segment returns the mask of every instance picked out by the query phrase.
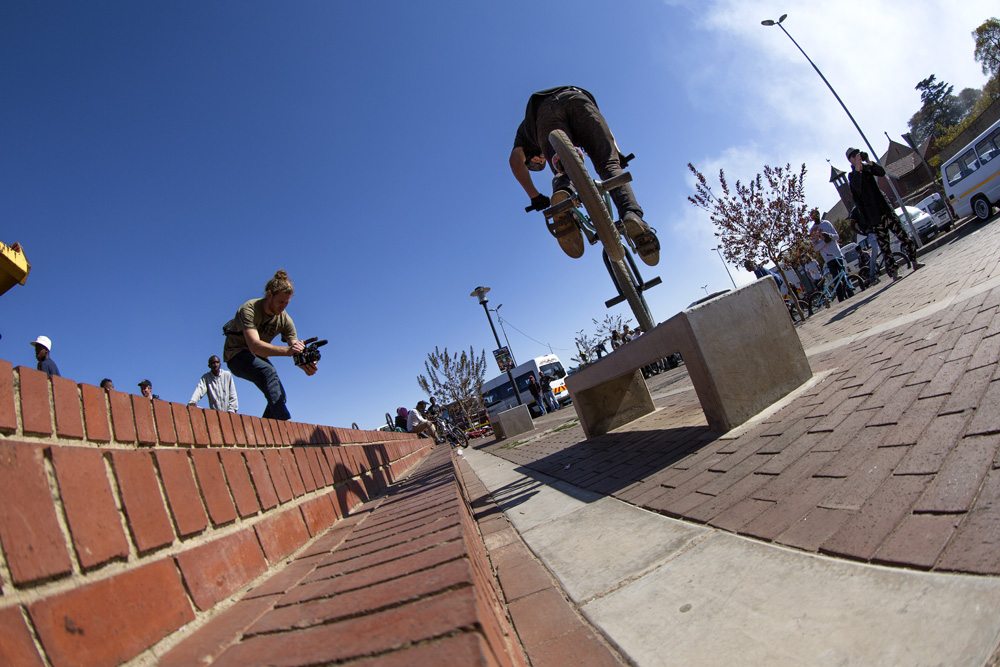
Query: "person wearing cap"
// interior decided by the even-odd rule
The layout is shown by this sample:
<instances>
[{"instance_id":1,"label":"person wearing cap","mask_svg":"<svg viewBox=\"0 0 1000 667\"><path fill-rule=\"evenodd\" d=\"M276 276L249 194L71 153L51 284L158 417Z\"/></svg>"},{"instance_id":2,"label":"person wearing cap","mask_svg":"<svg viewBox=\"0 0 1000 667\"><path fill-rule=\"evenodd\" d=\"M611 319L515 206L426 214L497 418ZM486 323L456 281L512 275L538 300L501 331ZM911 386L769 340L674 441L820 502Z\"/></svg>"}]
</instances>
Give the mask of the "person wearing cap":
<instances>
[{"instance_id":1,"label":"person wearing cap","mask_svg":"<svg viewBox=\"0 0 1000 667\"><path fill-rule=\"evenodd\" d=\"M56 364L50 355L52 346L50 338L41 334L35 340L30 343L34 348L37 362L37 369L46 373L50 376L60 376L58 368Z\"/></svg>"},{"instance_id":2,"label":"person wearing cap","mask_svg":"<svg viewBox=\"0 0 1000 667\"><path fill-rule=\"evenodd\" d=\"M558 159L549 141L549 134L554 130L563 130L574 144L587 153L600 177L606 180L622 173L621 153L593 95L584 89L572 86L561 86L532 93L527 104L524 118L517 129L509 161L513 175L530 199L533 210L541 211L550 206L550 197L537 192L529 172L542 170L547 162L554 173L552 199L558 202L570 197L571 184L558 163ZM660 245L654 230L643 220L643 213L628 183L609 191L627 235L635 243L641 259L650 266L658 264ZM566 254L575 259L583 255L584 247L581 231L570 211L552 220L550 230Z\"/></svg>"},{"instance_id":3,"label":"person wearing cap","mask_svg":"<svg viewBox=\"0 0 1000 667\"><path fill-rule=\"evenodd\" d=\"M238 399L232 372L221 369L221 359L216 355L211 355L208 360L209 371L201 376L187 405L196 405L201 398L207 394L209 407L214 410L235 413L238 409Z\"/></svg>"},{"instance_id":4,"label":"person wearing cap","mask_svg":"<svg viewBox=\"0 0 1000 667\"><path fill-rule=\"evenodd\" d=\"M144 379L137 384L140 389L141 395L151 400L161 398L152 392L152 382L148 379Z\"/></svg>"},{"instance_id":5,"label":"person wearing cap","mask_svg":"<svg viewBox=\"0 0 1000 667\"><path fill-rule=\"evenodd\" d=\"M409 411L407 415L407 431L416 434L428 434L438 443L442 442L438 435L435 425L430 421L424 417L423 413L426 409L427 403L423 400L419 400L414 409Z\"/></svg>"},{"instance_id":6,"label":"person wearing cap","mask_svg":"<svg viewBox=\"0 0 1000 667\"><path fill-rule=\"evenodd\" d=\"M917 261L915 243L903 228L893 209L878 186L876 177L884 177L886 173L881 165L870 162L866 153L852 147L847 149L846 154L852 168L848 178L851 193L865 227L874 231L880 251L884 257L887 273L894 281L898 278L890 244L889 234L892 233L900 240L901 248L910 260L914 271L925 265Z\"/></svg>"}]
</instances>

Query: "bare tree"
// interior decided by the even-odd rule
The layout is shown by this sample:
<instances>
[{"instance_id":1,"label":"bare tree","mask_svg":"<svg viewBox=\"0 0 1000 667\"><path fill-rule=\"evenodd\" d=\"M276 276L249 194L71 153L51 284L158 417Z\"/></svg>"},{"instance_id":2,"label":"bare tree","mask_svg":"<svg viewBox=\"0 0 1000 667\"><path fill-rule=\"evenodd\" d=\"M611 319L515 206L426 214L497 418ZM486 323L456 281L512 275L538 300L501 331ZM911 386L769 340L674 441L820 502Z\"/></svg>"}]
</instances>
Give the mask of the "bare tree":
<instances>
[{"instance_id":1,"label":"bare tree","mask_svg":"<svg viewBox=\"0 0 1000 667\"><path fill-rule=\"evenodd\" d=\"M782 265L783 256L790 254L798 255L808 242L808 217L804 194L804 178L807 172L805 163L797 174L792 171L789 163L783 167L763 166L763 176L759 173L746 184L738 181L731 187L722 168L719 173L720 195L715 193L703 174L689 162L688 167L697 180L695 194L687 198L693 205L706 211L717 230L715 234L719 239L723 254L728 261L742 265L748 261L756 264L765 259L772 262L789 288L791 284ZM798 309L797 299L792 300Z\"/></svg>"},{"instance_id":2,"label":"bare tree","mask_svg":"<svg viewBox=\"0 0 1000 667\"><path fill-rule=\"evenodd\" d=\"M578 331L574 340L577 350L577 355L570 360L575 362L581 367L591 364L591 357L594 348L599 341L597 337L586 334L582 329Z\"/></svg>"},{"instance_id":3,"label":"bare tree","mask_svg":"<svg viewBox=\"0 0 1000 667\"><path fill-rule=\"evenodd\" d=\"M427 375L418 375L417 382L421 390L428 395L435 395L441 398L441 403L445 405L457 404L467 425L472 423L471 416L482 409L481 389L486 373L485 350L478 357L471 345L468 352L449 354L446 347L443 352L436 346L433 352L428 354L424 363Z\"/></svg>"},{"instance_id":4,"label":"bare tree","mask_svg":"<svg viewBox=\"0 0 1000 667\"><path fill-rule=\"evenodd\" d=\"M624 325L631 324L632 318L625 318L619 314L612 315L610 314L605 314L604 319L600 321L595 318L592 321L596 328L595 333L599 341L603 341L606 339L610 339L612 332L617 331L620 333Z\"/></svg>"}]
</instances>

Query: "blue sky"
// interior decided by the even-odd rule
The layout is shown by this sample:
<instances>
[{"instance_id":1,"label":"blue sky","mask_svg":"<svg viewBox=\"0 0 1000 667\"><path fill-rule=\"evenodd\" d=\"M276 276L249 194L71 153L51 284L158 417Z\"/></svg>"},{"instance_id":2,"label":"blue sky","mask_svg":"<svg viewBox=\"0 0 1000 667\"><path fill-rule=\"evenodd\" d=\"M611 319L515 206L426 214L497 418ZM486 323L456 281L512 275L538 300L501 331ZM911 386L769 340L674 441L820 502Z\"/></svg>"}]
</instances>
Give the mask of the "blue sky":
<instances>
[{"instance_id":1,"label":"blue sky","mask_svg":"<svg viewBox=\"0 0 1000 667\"><path fill-rule=\"evenodd\" d=\"M553 350L568 362L575 332L604 317L612 287L595 246L577 261L563 255L509 173L506 157L530 92L568 82L593 91L623 150L635 152L635 190L663 244L661 264L643 273L664 280L646 295L655 317L662 321L705 292L730 286L705 216L685 201L692 188L685 163L746 178L769 163L807 164L811 203L825 209L836 202L826 158L844 169L843 148L860 140L815 73L777 28L762 28L758 21L788 12L786 26L828 76L876 146L885 146L884 129L896 138L920 103L914 84L932 72L959 88L983 84L969 33L996 10L990 2L842 2L831 7L802 2L510 1L501 3L413 2L3 3L0 11L0 242L21 242L33 267L27 283L0 296L0 359L33 366L28 340L48 334L63 376L94 384L107 375L126 392L147 376L163 399L186 402L210 354L222 352L221 326L244 300L258 296L276 268L286 268L297 288L289 309L302 336L327 337L319 374L309 379L286 359L276 358L295 420L376 427L384 414L421 397L415 379L433 348L486 350L492 375L492 335L471 289L488 284L492 307L500 303L517 360ZM264 402L255 388L238 379L241 411L260 415ZM749 277L733 267L737 283Z\"/></svg>"}]
</instances>

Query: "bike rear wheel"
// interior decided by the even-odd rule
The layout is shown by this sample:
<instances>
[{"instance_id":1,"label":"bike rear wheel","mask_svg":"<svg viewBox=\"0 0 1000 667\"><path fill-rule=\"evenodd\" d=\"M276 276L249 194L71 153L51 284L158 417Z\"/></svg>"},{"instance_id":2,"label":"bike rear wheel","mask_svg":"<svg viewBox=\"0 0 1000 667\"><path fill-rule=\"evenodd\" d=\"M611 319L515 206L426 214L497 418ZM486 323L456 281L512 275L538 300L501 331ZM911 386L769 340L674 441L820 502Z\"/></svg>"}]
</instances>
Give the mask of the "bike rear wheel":
<instances>
[{"instance_id":1,"label":"bike rear wheel","mask_svg":"<svg viewBox=\"0 0 1000 667\"><path fill-rule=\"evenodd\" d=\"M811 309L814 313L825 306L829 305L827 300L824 294L821 290L817 290L809 295L808 300Z\"/></svg>"},{"instance_id":2,"label":"bike rear wheel","mask_svg":"<svg viewBox=\"0 0 1000 667\"><path fill-rule=\"evenodd\" d=\"M848 274L848 281L852 288L855 293L859 292L865 289L867 285L864 281L859 275L851 273L852 274Z\"/></svg>"},{"instance_id":3,"label":"bike rear wheel","mask_svg":"<svg viewBox=\"0 0 1000 667\"><path fill-rule=\"evenodd\" d=\"M564 169L577 191L578 196L593 223L609 257L614 262L622 261L625 250L611 214L585 166L582 158L564 131L554 129L549 136L550 143L556 152Z\"/></svg>"}]
</instances>

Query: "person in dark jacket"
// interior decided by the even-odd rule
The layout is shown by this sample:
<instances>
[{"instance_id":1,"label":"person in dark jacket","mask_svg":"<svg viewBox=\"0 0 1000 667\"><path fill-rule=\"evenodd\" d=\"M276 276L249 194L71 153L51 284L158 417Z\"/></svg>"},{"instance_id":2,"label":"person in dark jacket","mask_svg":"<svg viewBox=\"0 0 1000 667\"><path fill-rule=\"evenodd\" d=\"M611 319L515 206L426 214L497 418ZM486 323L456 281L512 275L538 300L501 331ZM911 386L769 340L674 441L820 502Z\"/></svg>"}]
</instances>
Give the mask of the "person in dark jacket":
<instances>
[{"instance_id":1,"label":"person in dark jacket","mask_svg":"<svg viewBox=\"0 0 1000 667\"><path fill-rule=\"evenodd\" d=\"M893 280L898 278L890 245L889 232L894 233L899 240L904 253L909 257L914 270L923 268L924 264L917 262L915 242L904 230L892 207L888 202L877 184L876 177L884 177L886 172L880 164L869 162L867 154L856 148L847 148L846 155L851 164L852 170L848 177L851 193L865 227L875 232L879 248L885 259L886 271Z\"/></svg>"},{"instance_id":2,"label":"person in dark jacket","mask_svg":"<svg viewBox=\"0 0 1000 667\"><path fill-rule=\"evenodd\" d=\"M561 86L532 93L527 104L524 118L517 129L509 161L513 175L530 199L535 210L543 210L550 205L550 198L538 192L531 179L530 171L541 171L547 162L554 173L552 200L561 201L569 197L570 184L549 141L549 134L554 130L563 130L574 144L587 153L601 179L607 180L622 173L621 153L593 95L584 89L572 86ZM634 241L642 261L651 266L658 263L660 246L654 230L643 219L643 213L629 183L609 191L627 235ZM584 247L581 231L571 214L567 213L554 219L550 230L557 238L562 249L574 259L582 256Z\"/></svg>"},{"instance_id":3,"label":"person in dark jacket","mask_svg":"<svg viewBox=\"0 0 1000 667\"><path fill-rule=\"evenodd\" d=\"M547 412L542 396L542 389L535 377L535 376L532 372L528 377L528 388L536 404L540 411L541 415L545 415Z\"/></svg>"},{"instance_id":4,"label":"person in dark jacket","mask_svg":"<svg viewBox=\"0 0 1000 667\"><path fill-rule=\"evenodd\" d=\"M35 354L37 362L37 369L46 373L50 376L59 376L60 374L56 364L50 355L52 343L50 339L46 336L38 336L31 344L35 349Z\"/></svg>"}]
</instances>

